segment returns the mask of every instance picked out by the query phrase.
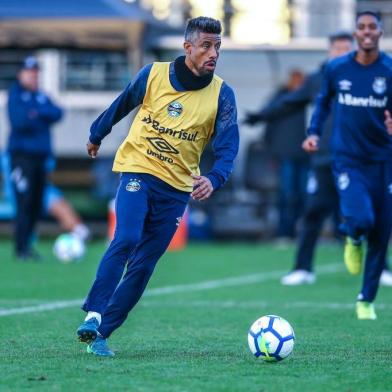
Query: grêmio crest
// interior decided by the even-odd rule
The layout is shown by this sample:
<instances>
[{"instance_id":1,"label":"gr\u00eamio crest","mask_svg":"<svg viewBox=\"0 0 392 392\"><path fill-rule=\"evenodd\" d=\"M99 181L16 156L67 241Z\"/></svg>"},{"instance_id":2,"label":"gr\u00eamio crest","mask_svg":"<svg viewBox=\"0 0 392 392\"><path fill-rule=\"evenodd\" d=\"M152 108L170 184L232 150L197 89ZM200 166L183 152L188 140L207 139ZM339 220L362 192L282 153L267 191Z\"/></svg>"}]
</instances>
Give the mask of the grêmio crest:
<instances>
[{"instance_id":1,"label":"gr\u00eamio crest","mask_svg":"<svg viewBox=\"0 0 392 392\"><path fill-rule=\"evenodd\" d=\"M174 101L170 103L167 108L168 115L171 117L178 117L182 114L183 110L183 109L182 105L178 102L176 101Z\"/></svg>"},{"instance_id":2,"label":"gr\u00eamio crest","mask_svg":"<svg viewBox=\"0 0 392 392\"><path fill-rule=\"evenodd\" d=\"M386 80L384 77L375 77L372 87L375 93L379 94L383 94L386 90L387 89Z\"/></svg>"}]
</instances>

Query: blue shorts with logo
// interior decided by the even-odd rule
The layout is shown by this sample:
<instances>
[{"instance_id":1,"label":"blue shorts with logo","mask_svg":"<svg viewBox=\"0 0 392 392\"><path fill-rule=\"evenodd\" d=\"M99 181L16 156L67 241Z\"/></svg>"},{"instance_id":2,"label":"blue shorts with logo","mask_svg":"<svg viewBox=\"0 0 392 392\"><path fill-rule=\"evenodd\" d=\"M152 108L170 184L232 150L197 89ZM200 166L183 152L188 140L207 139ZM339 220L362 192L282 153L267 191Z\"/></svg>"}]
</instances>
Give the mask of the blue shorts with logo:
<instances>
[{"instance_id":1,"label":"blue shorts with logo","mask_svg":"<svg viewBox=\"0 0 392 392\"><path fill-rule=\"evenodd\" d=\"M178 226L186 207L190 194L176 189L154 176L142 173L122 173L116 199L115 211L116 215L116 227L113 239L103 257L98 268L95 280L83 306L84 311L94 311L102 314L102 323L98 331L106 338L124 322L129 312L136 304L140 298L149 280L157 262L167 248ZM123 276L125 266L126 270Z\"/></svg>"},{"instance_id":2,"label":"blue shorts with logo","mask_svg":"<svg viewBox=\"0 0 392 392\"><path fill-rule=\"evenodd\" d=\"M363 285L358 299L372 302L376 295L380 276L385 263L388 245L392 227L392 162L374 162L368 163L347 161L336 161L332 167L339 196L340 209L343 220L341 227L342 233L355 239L365 238L367 242L367 249Z\"/></svg>"}]
</instances>

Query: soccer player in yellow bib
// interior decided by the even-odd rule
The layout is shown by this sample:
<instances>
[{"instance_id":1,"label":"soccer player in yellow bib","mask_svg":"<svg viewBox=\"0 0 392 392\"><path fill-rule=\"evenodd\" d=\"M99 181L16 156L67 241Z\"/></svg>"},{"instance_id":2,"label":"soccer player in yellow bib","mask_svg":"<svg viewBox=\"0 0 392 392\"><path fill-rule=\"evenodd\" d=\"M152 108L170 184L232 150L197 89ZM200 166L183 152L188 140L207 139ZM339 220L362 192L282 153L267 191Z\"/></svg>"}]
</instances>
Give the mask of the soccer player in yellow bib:
<instances>
[{"instance_id":1,"label":"soccer player in yellow bib","mask_svg":"<svg viewBox=\"0 0 392 392\"><path fill-rule=\"evenodd\" d=\"M238 151L239 137L236 105L233 91L221 78L214 74L221 44L221 23L217 20L205 17L197 17L187 22L184 45L185 55L170 63L155 63L145 66L106 111L102 113L92 125L87 146L88 154L94 159L97 155L102 139L109 134L113 126L133 109L140 105L127 136L116 153L113 170L122 173L116 199L116 216L117 224L113 240L102 258L93 284L82 308L87 312L87 317L77 331L78 339L89 344L87 351L99 356L115 356L107 344L107 339L126 319L128 314L140 298L151 276L157 262L168 246L177 228L189 199L204 200L225 183L233 168L233 162ZM210 172L202 175L199 170L200 157L206 145L211 139L215 155L215 162Z\"/></svg>"}]
</instances>

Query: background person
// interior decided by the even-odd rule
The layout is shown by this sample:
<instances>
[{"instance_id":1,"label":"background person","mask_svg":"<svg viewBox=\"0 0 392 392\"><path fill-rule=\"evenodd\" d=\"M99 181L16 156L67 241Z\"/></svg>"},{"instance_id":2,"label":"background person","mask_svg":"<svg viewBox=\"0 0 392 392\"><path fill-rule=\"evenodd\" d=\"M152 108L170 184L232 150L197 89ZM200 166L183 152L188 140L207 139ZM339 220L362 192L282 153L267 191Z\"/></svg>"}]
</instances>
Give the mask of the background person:
<instances>
[{"instance_id":1,"label":"background person","mask_svg":"<svg viewBox=\"0 0 392 392\"><path fill-rule=\"evenodd\" d=\"M377 319L373 303L377 293L380 278L385 262L392 225L392 194L390 188L392 181L392 129L383 124L386 113L392 109L392 89L390 82L392 75L392 58L379 50L379 40L382 35L380 18L373 12L367 11L358 15L354 34L358 45L358 50L336 59L327 64L323 77L322 88L317 100L307 137L302 145L307 152L317 152L324 122L328 115L332 104L334 105L334 126L331 138L331 150L333 158L333 171L339 195L340 208L343 219L341 230L346 237L344 260L350 273L359 274L362 268L363 242L367 240L367 253L362 287L357 299L356 310L358 319Z\"/></svg>"},{"instance_id":2,"label":"background person","mask_svg":"<svg viewBox=\"0 0 392 392\"><path fill-rule=\"evenodd\" d=\"M78 213L73 207L71 203L64 197L64 195L60 189L49 181L48 181L45 187L43 199L44 205L44 214L53 218L57 221L63 230L73 234L83 241L90 239L91 235L90 229L87 227ZM46 165L48 177L55 169L56 161L54 158L48 158Z\"/></svg>"},{"instance_id":3,"label":"background person","mask_svg":"<svg viewBox=\"0 0 392 392\"><path fill-rule=\"evenodd\" d=\"M332 159L329 146L332 129L332 120L333 116L329 116L325 124L317 153L311 155L309 173L306 192L305 207L302 222L300 229L293 270L281 279L282 285L290 285L313 284L316 279L313 266L314 262L314 251L325 220L332 215L335 225L339 219L339 201L332 170ZM320 90L324 71L329 61L353 50L354 39L352 33L342 31L329 35L329 43L328 60L321 64L320 68L308 76L301 87L294 91L284 95L272 105L253 115L260 120L278 118L305 108L314 102ZM386 264L380 279L381 285L392 286L392 275Z\"/></svg>"},{"instance_id":4,"label":"background person","mask_svg":"<svg viewBox=\"0 0 392 392\"><path fill-rule=\"evenodd\" d=\"M302 218L293 270L281 279L281 284L288 285L313 284L317 278L313 271L314 251L325 220L329 216L334 216L336 222L339 211L339 203L331 166L331 157L329 144L332 130L332 115L326 121L322 138L319 144L319 150L311 156L306 191L304 212ZM314 72L307 76L302 86L290 93L283 95L276 101L258 113L253 114L254 119L263 120L281 119L298 111L302 113L309 105L313 103L320 91L323 74L329 61L353 50L353 35L348 32L338 32L329 36L329 44L328 59ZM303 139L297 144L301 147Z\"/></svg>"},{"instance_id":5,"label":"background person","mask_svg":"<svg viewBox=\"0 0 392 392\"><path fill-rule=\"evenodd\" d=\"M55 219L60 225L62 229L75 235L83 241L90 239L91 235L90 229L86 225L78 213L63 195L60 189L49 183L45 188L44 195L44 204L46 213Z\"/></svg>"},{"instance_id":6,"label":"background person","mask_svg":"<svg viewBox=\"0 0 392 392\"><path fill-rule=\"evenodd\" d=\"M8 143L8 150L11 160L11 178L16 198L15 239L15 252L17 259L25 261L39 258L31 243L34 230L42 210L43 198L43 193L47 177L46 166L46 161L52 154L50 127L62 118L62 110L52 102L50 98L38 88L39 66L36 57L27 57L23 63L22 68L18 74L17 81L10 89L8 97L8 114L11 128Z\"/></svg>"},{"instance_id":7,"label":"background person","mask_svg":"<svg viewBox=\"0 0 392 392\"><path fill-rule=\"evenodd\" d=\"M77 236L83 241L85 241L91 237L90 229L85 225L81 217L73 207L66 199L60 189L51 183L47 182L44 189L43 196L43 216L50 216L54 218L65 231L72 233ZM11 206L10 210L13 212L15 203L15 196L11 189L12 189L10 162L9 154L0 154L1 170L2 174L4 193L7 197L6 202ZM54 170L55 162L54 158L48 158L46 165L47 175ZM7 192L8 188L12 191Z\"/></svg>"},{"instance_id":8,"label":"background person","mask_svg":"<svg viewBox=\"0 0 392 392\"><path fill-rule=\"evenodd\" d=\"M301 147L305 130L305 106L294 111L291 111L284 116L275 115L277 116L264 117L260 116L258 112L254 113L248 113L244 122L250 125L254 125L262 121L266 122L265 134L264 139L268 151L276 161L278 166L279 187L277 200L278 210L278 226L275 235L280 239L291 239L295 238L296 232L296 224L302 212L308 169L309 158ZM293 92L301 86L304 80L304 74L299 70L295 69L290 72L289 77L285 84L277 90L260 112L268 111L270 107L274 107L281 98L290 92Z\"/></svg>"}]
</instances>

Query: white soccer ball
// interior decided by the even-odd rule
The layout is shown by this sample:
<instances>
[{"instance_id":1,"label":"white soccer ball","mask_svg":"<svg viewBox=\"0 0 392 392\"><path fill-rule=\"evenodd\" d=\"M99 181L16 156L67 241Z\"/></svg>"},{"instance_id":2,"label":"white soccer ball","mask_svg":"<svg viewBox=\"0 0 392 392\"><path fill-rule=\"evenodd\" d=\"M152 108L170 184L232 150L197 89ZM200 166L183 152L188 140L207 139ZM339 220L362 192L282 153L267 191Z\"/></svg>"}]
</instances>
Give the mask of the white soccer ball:
<instances>
[{"instance_id":1,"label":"white soccer ball","mask_svg":"<svg viewBox=\"0 0 392 392\"><path fill-rule=\"evenodd\" d=\"M272 362L280 361L289 356L293 350L295 339L295 335L293 329L287 320L275 315L267 315L258 319L252 324L248 333L248 344L251 352L258 358L260 358L265 361Z\"/></svg>"},{"instance_id":2,"label":"white soccer ball","mask_svg":"<svg viewBox=\"0 0 392 392\"><path fill-rule=\"evenodd\" d=\"M79 259L84 255L85 251L85 245L83 241L77 236L73 234L69 233L65 233L60 235L55 241L53 248L53 252L56 257L60 261L64 263L69 263L75 261Z\"/></svg>"}]
</instances>

